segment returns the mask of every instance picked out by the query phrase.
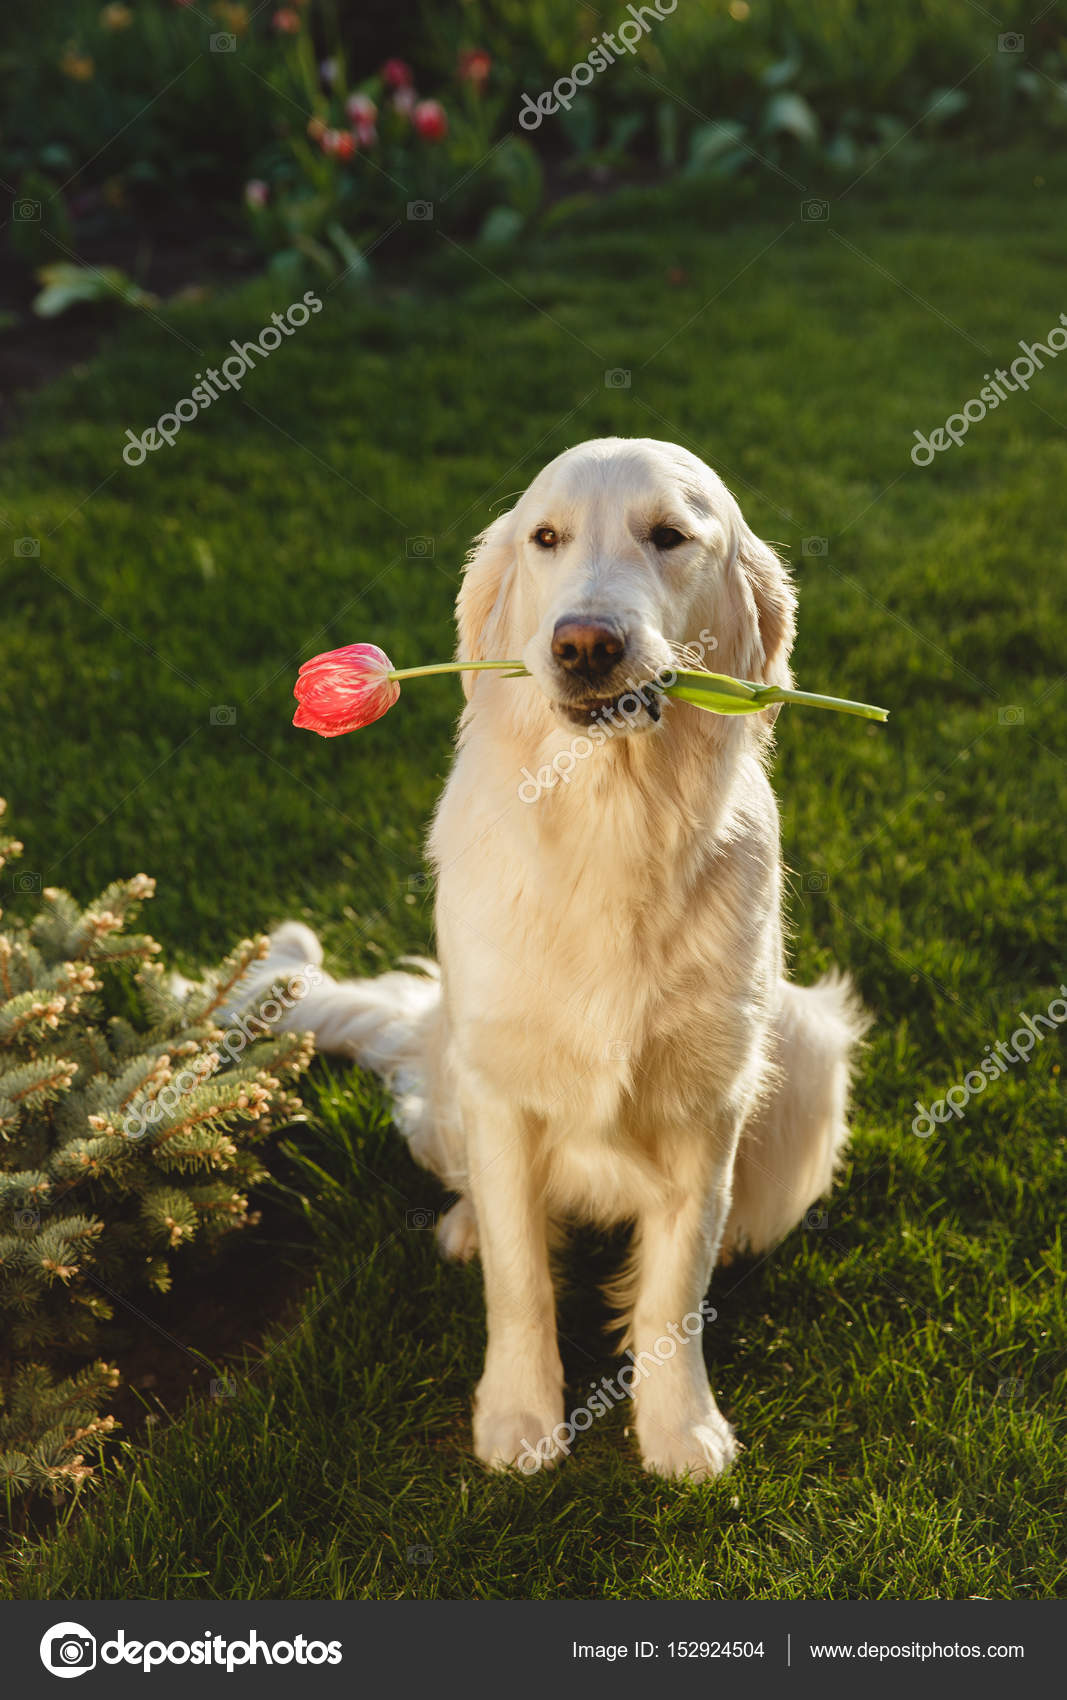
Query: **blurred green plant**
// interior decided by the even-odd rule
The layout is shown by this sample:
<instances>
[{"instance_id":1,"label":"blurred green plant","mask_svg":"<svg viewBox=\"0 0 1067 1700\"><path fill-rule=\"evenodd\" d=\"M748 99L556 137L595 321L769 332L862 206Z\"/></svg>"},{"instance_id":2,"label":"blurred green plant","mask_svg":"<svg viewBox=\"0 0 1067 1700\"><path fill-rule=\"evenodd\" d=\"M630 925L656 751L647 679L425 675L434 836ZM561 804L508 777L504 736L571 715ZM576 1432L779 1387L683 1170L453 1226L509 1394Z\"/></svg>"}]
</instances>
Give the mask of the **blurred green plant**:
<instances>
[{"instance_id":1,"label":"blurred green plant","mask_svg":"<svg viewBox=\"0 0 1067 1700\"><path fill-rule=\"evenodd\" d=\"M97 0L44 0L29 15L14 7L0 22L0 64L8 94L2 175L18 186L10 240L21 261L33 269L77 258L78 239L122 231L132 237L181 212L202 243L222 231L247 242L277 271L364 282L372 252L388 233L391 252L417 252L419 223L492 244L514 242L542 214L546 176L583 174L600 184L623 175L673 171L719 179L772 167L805 180L817 170L824 193L892 153L897 164L913 162L946 138L965 135L988 147L1028 130L1056 138L1067 128L1067 42L1055 8L1032 18L1022 0L1004 0L996 21L966 0L912 0L878 10L859 0L832 0L814 9L797 0L710 0L674 7L532 134L519 127L520 103L550 89L633 14L621 5L602 15L566 0L470 0L444 7L436 0L400 13L382 1L309 0L260 10L229 0L193 7L176 0L99 4ZM41 209L37 217L18 217L18 202Z\"/></svg>"},{"instance_id":2,"label":"blurred green plant","mask_svg":"<svg viewBox=\"0 0 1067 1700\"><path fill-rule=\"evenodd\" d=\"M33 310L39 317L52 318L74 305L99 302L115 302L135 308L156 305L156 297L140 288L119 269L114 267L96 268L63 262L41 268L37 275L42 287L33 304Z\"/></svg>"},{"instance_id":3,"label":"blurred green plant","mask_svg":"<svg viewBox=\"0 0 1067 1700\"><path fill-rule=\"evenodd\" d=\"M265 161L262 174L245 184L245 202L251 228L273 271L296 275L308 265L325 275L361 285L370 272L365 254L386 234L405 224L430 224L457 230L477 229L488 242L511 240L536 216L542 200L543 174L537 155L525 138L499 134L503 123L502 100L490 90L494 66L490 54L476 48L457 52L445 99L423 97L416 88L413 66L399 58L388 59L377 73L351 84L343 40L337 36L324 60L317 57L310 32L299 19L274 75L298 85L309 116L303 132L289 131L284 149Z\"/></svg>"}]
</instances>

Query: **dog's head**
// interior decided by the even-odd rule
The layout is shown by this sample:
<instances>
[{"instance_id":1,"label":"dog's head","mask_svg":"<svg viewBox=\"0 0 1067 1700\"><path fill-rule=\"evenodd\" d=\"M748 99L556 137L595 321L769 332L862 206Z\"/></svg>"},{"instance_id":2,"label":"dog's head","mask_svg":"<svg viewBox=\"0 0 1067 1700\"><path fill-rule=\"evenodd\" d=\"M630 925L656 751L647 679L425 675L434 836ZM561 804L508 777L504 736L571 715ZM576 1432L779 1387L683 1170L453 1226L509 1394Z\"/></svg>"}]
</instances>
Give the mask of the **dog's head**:
<instances>
[{"instance_id":1,"label":"dog's head","mask_svg":"<svg viewBox=\"0 0 1067 1700\"><path fill-rule=\"evenodd\" d=\"M659 695L647 687L673 665L695 665L759 682L789 684L788 656L794 635L795 591L776 553L753 534L723 482L695 456L678 446L651 439L590 440L556 458L537 476L513 509L493 522L474 544L458 599L459 659L521 658L558 721L585 725L621 707L623 720L612 719L616 730L647 731L659 721ZM467 673L463 678L469 696L479 676Z\"/></svg>"}]
</instances>

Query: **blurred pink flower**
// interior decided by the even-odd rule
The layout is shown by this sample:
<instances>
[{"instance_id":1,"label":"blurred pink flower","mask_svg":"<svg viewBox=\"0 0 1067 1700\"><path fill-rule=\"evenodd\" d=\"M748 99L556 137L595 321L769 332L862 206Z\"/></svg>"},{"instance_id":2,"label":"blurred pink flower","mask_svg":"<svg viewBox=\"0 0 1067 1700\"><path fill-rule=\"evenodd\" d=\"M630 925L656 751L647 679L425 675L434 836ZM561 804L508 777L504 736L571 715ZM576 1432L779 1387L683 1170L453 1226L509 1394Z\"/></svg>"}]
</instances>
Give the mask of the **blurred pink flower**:
<instances>
[{"instance_id":1,"label":"blurred pink flower","mask_svg":"<svg viewBox=\"0 0 1067 1700\"><path fill-rule=\"evenodd\" d=\"M246 183L244 191L245 202L251 208L261 208L267 204L270 194L270 189L268 183L259 179L252 179Z\"/></svg>"},{"instance_id":2,"label":"blurred pink flower","mask_svg":"<svg viewBox=\"0 0 1067 1700\"><path fill-rule=\"evenodd\" d=\"M322 135L320 143L322 152L329 155L343 160L351 158L355 150L356 145L355 140L349 132L331 128L327 128Z\"/></svg>"},{"instance_id":3,"label":"blurred pink flower","mask_svg":"<svg viewBox=\"0 0 1067 1700\"><path fill-rule=\"evenodd\" d=\"M417 103L417 96L413 87L405 86L396 90L392 102L394 110L405 117L410 118Z\"/></svg>"},{"instance_id":4,"label":"blurred pink flower","mask_svg":"<svg viewBox=\"0 0 1067 1700\"><path fill-rule=\"evenodd\" d=\"M293 720L295 726L314 731L325 737L335 737L368 725L380 718L397 702L401 685L388 677L393 665L387 655L374 644L349 645L314 657L300 668L294 691L299 705Z\"/></svg>"},{"instance_id":5,"label":"blurred pink flower","mask_svg":"<svg viewBox=\"0 0 1067 1700\"><path fill-rule=\"evenodd\" d=\"M354 124L373 123L377 116L377 107L370 97L361 93L354 93L348 97L345 108L347 116Z\"/></svg>"},{"instance_id":6,"label":"blurred pink flower","mask_svg":"<svg viewBox=\"0 0 1067 1700\"><path fill-rule=\"evenodd\" d=\"M416 105L412 117L414 127L418 135L425 140L435 142L443 140L448 132L448 120L444 108L435 100L430 99L421 101Z\"/></svg>"},{"instance_id":7,"label":"blurred pink flower","mask_svg":"<svg viewBox=\"0 0 1067 1700\"><path fill-rule=\"evenodd\" d=\"M284 7L274 12L272 20L272 26L277 32L292 34L298 33L301 27L300 13L292 7Z\"/></svg>"},{"instance_id":8,"label":"blurred pink flower","mask_svg":"<svg viewBox=\"0 0 1067 1700\"><path fill-rule=\"evenodd\" d=\"M387 86L396 89L412 85L413 79L411 67L404 61L398 58L391 58L385 62L382 68L382 78Z\"/></svg>"}]
</instances>

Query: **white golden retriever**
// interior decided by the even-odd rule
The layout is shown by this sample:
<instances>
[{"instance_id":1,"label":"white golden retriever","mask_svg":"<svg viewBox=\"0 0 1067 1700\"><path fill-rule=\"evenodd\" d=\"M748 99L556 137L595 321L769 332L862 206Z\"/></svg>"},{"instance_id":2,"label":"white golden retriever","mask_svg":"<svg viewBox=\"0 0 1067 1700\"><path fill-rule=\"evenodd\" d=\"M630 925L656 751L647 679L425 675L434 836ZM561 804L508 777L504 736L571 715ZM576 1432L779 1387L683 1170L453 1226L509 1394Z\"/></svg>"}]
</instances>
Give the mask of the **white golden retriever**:
<instances>
[{"instance_id":1,"label":"white golden retriever","mask_svg":"<svg viewBox=\"0 0 1067 1700\"><path fill-rule=\"evenodd\" d=\"M646 1468L667 1476L711 1477L729 1467L737 1443L709 1388L699 1335L678 1326L699 1309L718 1258L772 1247L829 1187L845 1141L850 1053L866 1022L841 977L802 990L784 979L778 811L766 773L774 713L722 717L646 690L619 707L702 634L716 639L709 666L751 680L788 684L796 593L773 550L755 537L720 479L684 448L652 440L598 439L561 454L475 543L457 601L460 660L521 657L530 677L469 672L456 758L431 831L440 969L339 984L326 979L293 1013L326 1048L356 1056L390 1079L413 1154L460 1196L438 1228L446 1254L483 1260L488 1326L486 1361L474 1400L474 1451L490 1467L556 1459L567 1444L549 1248L562 1223L633 1223L633 1258L616 1288L636 1364L656 1362L634 1389L636 1433ZM308 929L288 923L256 980L321 955ZM653 1349L666 1338L684 1342L671 1355Z\"/></svg>"}]
</instances>

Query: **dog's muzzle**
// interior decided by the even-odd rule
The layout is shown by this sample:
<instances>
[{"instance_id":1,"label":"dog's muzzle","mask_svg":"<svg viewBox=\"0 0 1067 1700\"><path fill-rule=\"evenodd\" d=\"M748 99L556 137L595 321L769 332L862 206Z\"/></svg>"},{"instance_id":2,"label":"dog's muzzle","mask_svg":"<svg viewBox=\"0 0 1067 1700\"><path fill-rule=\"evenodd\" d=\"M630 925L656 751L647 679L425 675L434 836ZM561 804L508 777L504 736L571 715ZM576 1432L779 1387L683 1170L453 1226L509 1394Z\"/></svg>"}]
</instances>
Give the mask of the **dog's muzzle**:
<instances>
[{"instance_id":1,"label":"dog's muzzle","mask_svg":"<svg viewBox=\"0 0 1067 1700\"><path fill-rule=\"evenodd\" d=\"M550 644L559 691L554 703L562 716L575 725L607 724L615 731L646 729L660 720L662 691L658 676L645 658L633 655L628 633L618 621L610 616L566 614L556 622Z\"/></svg>"},{"instance_id":2,"label":"dog's muzzle","mask_svg":"<svg viewBox=\"0 0 1067 1700\"><path fill-rule=\"evenodd\" d=\"M659 722L661 717L663 688L656 680L646 680L638 684L629 684L616 695L557 701L556 707L571 723L583 726L605 724L617 731L627 728L634 730Z\"/></svg>"}]
</instances>

